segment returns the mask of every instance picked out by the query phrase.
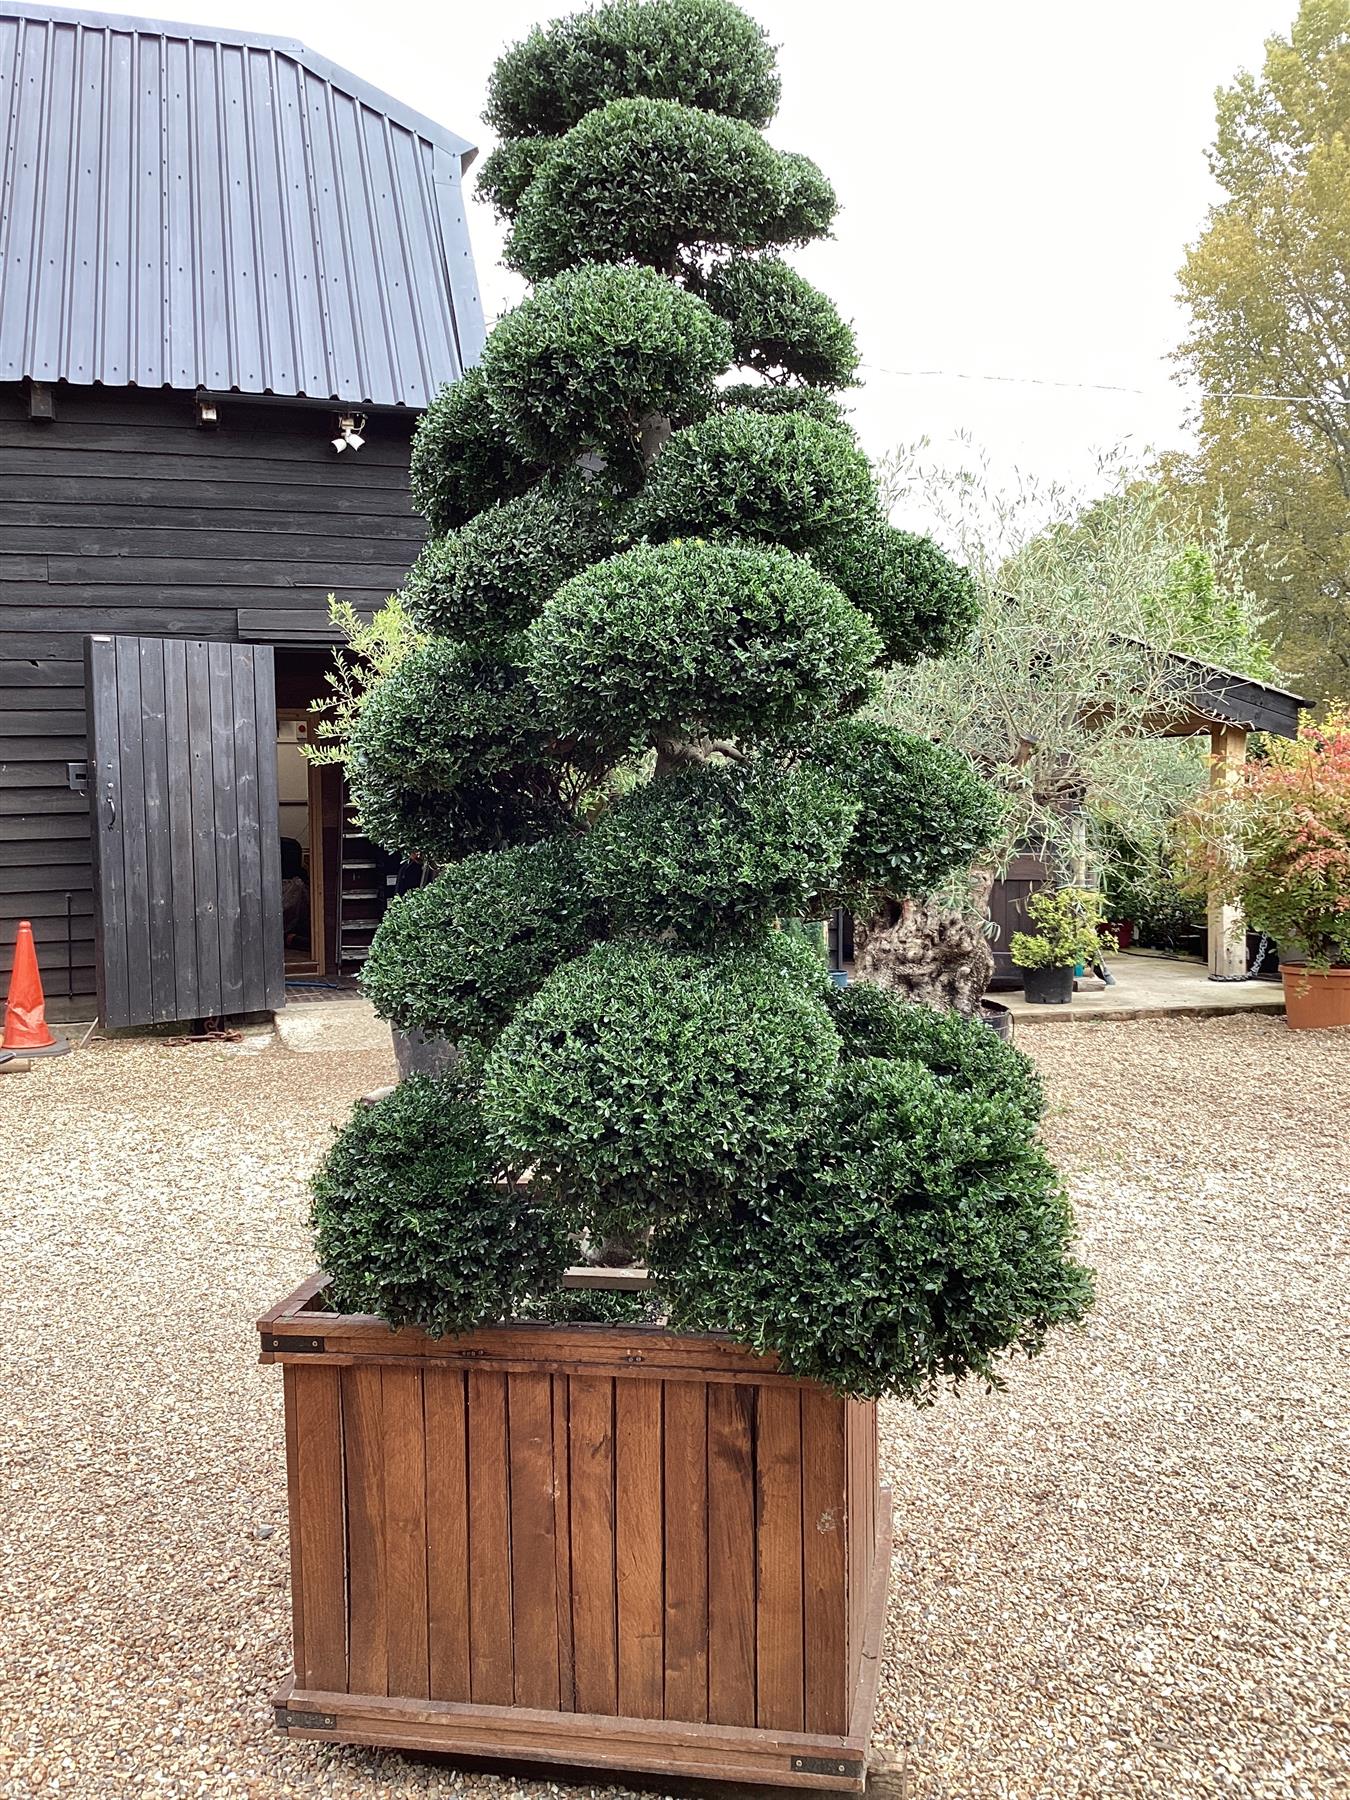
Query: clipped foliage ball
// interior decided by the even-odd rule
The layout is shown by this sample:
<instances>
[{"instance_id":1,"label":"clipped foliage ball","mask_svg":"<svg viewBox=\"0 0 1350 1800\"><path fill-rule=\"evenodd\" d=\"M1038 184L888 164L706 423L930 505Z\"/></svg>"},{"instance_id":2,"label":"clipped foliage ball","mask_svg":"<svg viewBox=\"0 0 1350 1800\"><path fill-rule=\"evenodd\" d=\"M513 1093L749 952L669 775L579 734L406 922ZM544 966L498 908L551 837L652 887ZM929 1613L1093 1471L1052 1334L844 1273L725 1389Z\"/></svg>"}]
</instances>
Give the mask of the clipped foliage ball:
<instances>
[{"instance_id":1,"label":"clipped foliage ball","mask_svg":"<svg viewBox=\"0 0 1350 1800\"><path fill-rule=\"evenodd\" d=\"M583 263L638 263L666 273L706 250L751 249L808 241L826 232L835 204L832 190L808 158L790 157L772 147L752 125L665 99L616 100L586 115L558 143L520 197L505 256L509 265L536 282Z\"/></svg>"},{"instance_id":2,"label":"clipped foliage ball","mask_svg":"<svg viewBox=\"0 0 1350 1800\"><path fill-rule=\"evenodd\" d=\"M871 528L842 536L837 542L823 545L815 558L822 568L873 621L882 636L888 661L909 664L924 656L943 656L959 648L974 627L978 614L978 593L972 576L928 538L892 528L878 518Z\"/></svg>"},{"instance_id":3,"label":"clipped foliage ball","mask_svg":"<svg viewBox=\"0 0 1350 1800\"><path fill-rule=\"evenodd\" d=\"M1091 1301L1092 1277L1070 1254L1075 1228L1067 1199L1022 1107L1000 1094L960 1088L910 1061L850 1060L841 1066L832 1099L794 1166L761 1194L747 1192L729 1209L711 1209L659 1222L650 1257L678 1329L725 1329L748 1348L777 1354L784 1370L859 1397L899 1396L930 1401L943 1383L973 1378L998 1386L1000 1358L1011 1349L1037 1354L1052 1326L1080 1321Z\"/></svg>"},{"instance_id":4,"label":"clipped foliage ball","mask_svg":"<svg viewBox=\"0 0 1350 1800\"><path fill-rule=\"evenodd\" d=\"M410 616L424 631L474 641L491 641L525 630L563 580L611 553L618 517L613 499L601 483L574 478L544 483L478 514L457 532L429 540L415 561L403 593Z\"/></svg>"},{"instance_id":5,"label":"clipped foliage ball","mask_svg":"<svg viewBox=\"0 0 1350 1800\"><path fill-rule=\"evenodd\" d=\"M555 148L558 139L545 137L504 138L485 158L476 171L476 189L478 196L491 205L498 218L509 219L513 217L525 192Z\"/></svg>"},{"instance_id":6,"label":"clipped foliage ball","mask_svg":"<svg viewBox=\"0 0 1350 1800\"><path fill-rule=\"evenodd\" d=\"M441 861L547 834L560 820L547 775L549 734L540 721L536 696L511 651L488 651L434 638L411 652L369 689L349 742L347 777L366 834L385 848Z\"/></svg>"},{"instance_id":7,"label":"clipped foliage ball","mask_svg":"<svg viewBox=\"0 0 1350 1800\"><path fill-rule=\"evenodd\" d=\"M413 438L410 463L410 485L414 508L427 519L434 534L448 532L460 526L484 508L522 492L539 478L540 468L526 460L508 440L492 416L482 370L475 367L439 393L419 420Z\"/></svg>"},{"instance_id":8,"label":"clipped foliage ball","mask_svg":"<svg viewBox=\"0 0 1350 1800\"><path fill-rule=\"evenodd\" d=\"M699 281L698 291L731 327L735 361L775 381L793 380L821 390L851 386L857 375L858 349L854 333L828 298L778 257L736 256L712 267Z\"/></svg>"},{"instance_id":9,"label":"clipped foliage ball","mask_svg":"<svg viewBox=\"0 0 1350 1800\"><path fill-rule=\"evenodd\" d=\"M375 933L360 979L378 1014L403 1029L415 1029L458 1042L491 1043L514 1011L560 963L584 951L600 934L600 914L583 881L575 838L561 837L530 845L470 856L442 872L435 880L394 900Z\"/></svg>"},{"instance_id":10,"label":"clipped foliage ball","mask_svg":"<svg viewBox=\"0 0 1350 1800\"><path fill-rule=\"evenodd\" d=\"M313 1223L320 1262L333 1278L327 1295L341 1311L377 1314L393 1326L416 1325L437 1336L461 1332L508 1318L537 1289L554 1287L571 1260L571 1237L565 1217L525 1188L506 1182L507 1171L485 1128L477 1083L471 1064L439 1079L411 1076L378 1101L358 1106L312 1179Z\"/></svg>"},{"instance_id":11,"label":"clipped foliage ball","mask_svg":"<svg viewBox=\"0 0 1350 1800\"><path fill-rule=\"evenodd\" d=\"M867 981L853 981L842 987L831 987L826 997L847 1058L884 1058L916 1062L953 1089L998 1095L1019 1109L1030 1124L1038 1122L1044 1111L1044 1091L1040 1076L1028 1058L979 1020L908 1001Z\"/></svg>"},{"instance_id":12,"label":"clipped foliage ball","mask_svg":"<svg viewBox=\"0 0 1350 1800\"><path fill-rule=\"evenodd\" d=\"M779 415L794 413L802 414L851 437L855 435L851 422L841 403L820 389L791 385L784 386L749 382L732 384L719 388L717 397L719 410L728 411L744 410Z\"/></svg>"},{"instance_id":13,"label":"clipped foliage ball","mask_svg":"<svg viewBox=\"0 0 1350 1800\"><path fill-rule=\"evenodd\" d=\"M517 1157L552 1175L570 1198L661 1211L677 1205L715 1203L741 1182L761 1178L789 1161L825 1095L838 1055L838 1037L818 994L809 991L802 972L777 954L682 954L650 943L603 942L554 973L505 1028L488 1059L484 1089L489 1120Z\"/></svg>"},{"instance_id":14,"label":"clipped foliage ball","mask_svg":"<svg viewBox=\"0 0 1350 1800\"><path fill-rule=\"evenodd\" d=\"M814 556L819 546L865 528L876 516L877 501L869 463L851 435L798 412L777 415L738 410L718 413L675 433L661 452L633 509L633 529L657 540L693 535L760 540Z\"/></svg>"},{"instance_id":15,"label":"clipped foliage ball","mask_svg":"<svg viewBox=\"0 0 1350 1800\"><path fill-rule=\"evenodd\" d=\"M773 49L761 27L729 0L612 0L592 11L576 13L534 30L500 57L490 77L485 119L494 131L506 137L564 132L591 111L615 99L639 97L673 100L762 127L774 115L780 94Z\"/></svg>"},{"instance_id":16,"label":"clipped foliage ball","mask_svg":"<svg viewBox=\"0 0 1350 1800\"><path fill-rule=\"evenodd\" d=\"M871 626L808 562L780 549L683 541L655 547L642 545L593 566L560 587L530 631L532 679L558 729L604 747L646 746L662 737L764 737L833 713L864 683L879 643Z\"/></svg>"},{"instance_id":17,"label":"clipped foliage ball","mask_svg":"<svg viewBox=\"0 0 1350 1800\"><path fill-rule=\"evenodd\" d=\"M946 877L969 868L997 837L1004 811L998 793L965 758L929 740L874 721L853 719L833 722L821 731L812 757L860 804L857 818L842 862L839 893L862 911L877 900L927 897Z\"/></svg>"},{"instance_id":18,"label":"clipped foliage ball","mask_svg":"<svg viewBox=\"0 0 1350 1800\"><path fill-rule=\"evenodd\" d=\"M714 379L730 362L730 332L705 303L649 269L588 264L548 280L497 325L489 338L482 363L486 390L498 424L523 456L558 464L570 463L581 451L598 450L622 466L640 465L640 424L646 414L659 413L681 418L701 415L711 403Z\"/></svg>"},{"instance_id":19,"label":"clipped foliage ball","mask_svg":"<svg viewBox=\"0 0 1350 1800\"><path fill-rule=\"evenodd\" d=\"M816 768L785 769L758 761L749 765L704 764L685 768L628 792L601 815L584 842L587 880L617 931L666 935L682 945L700 946L760 932L776 918L797 916L815 893L828 886L837 868L856 813L856 805Z\"/></svg>"}]
</instances>

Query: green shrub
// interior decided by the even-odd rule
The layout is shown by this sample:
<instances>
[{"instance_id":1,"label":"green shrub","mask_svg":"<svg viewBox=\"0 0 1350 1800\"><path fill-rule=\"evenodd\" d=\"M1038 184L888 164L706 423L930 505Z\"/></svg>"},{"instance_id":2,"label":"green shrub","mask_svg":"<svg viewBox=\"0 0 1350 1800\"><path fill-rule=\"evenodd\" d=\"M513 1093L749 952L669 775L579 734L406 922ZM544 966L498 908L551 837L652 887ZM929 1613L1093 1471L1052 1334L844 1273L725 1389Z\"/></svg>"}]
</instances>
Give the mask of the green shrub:
<instances>
[{"instance_id":1,"label":"green shrub","mask_svg":"<svg viewBox=\"0 0 1350 1800\"><path fill-rule=\"evenodd\" d=\"M664 736L765 736L832 713L860 688L878 648L871 625L805 561L783 550L693 542L637 547L593 566L560 587L530 631L532 678L556 726L603 746L649 745Z\"/></svg>"},{"instance_id":2,"label":"green shrub","mask_svg":"<svg viewBox=\"0 0 1350 1800\"><path fill-rule=\"evenodd\" d=\"M482 364L489 399L499 425L522 456L564 465L586 450L599 450L623 469L640 468L640 426L645 415L699 416L712 402L713 378L730 364L730 330L703 301L648 269L589 265L567 271L543 285L502 320L489 338Z\"/></svg>"},{"instance_id":3,"label":"green shrub","mask_svg":"<svg viewBox=\"0 0 1350 1800\"><path fill-rule=\"evenodd\" d=\"M548 766L550 734L540 722L537 699L509 645L500 654L434 638L411 651L368 690L350 737L346 766L351 792L367 835L386 848L439 861L546 835L560 823L556 775Z\"/></svg>"},{"instance_id":4,"label":"green shrub","mask_svg":"<svg viewBox=\"0 0 1350 1800\"><path fill-rule=\"evenodd\" d=\"M797 386L784 386L746 382L732 384L719 388L717 395L718 409L724 411L752 411L775 415L802 414L854 438L853 426L839 401L819 389Z\"/></svg>"},{"instance_id":5,"label":"green shrub","mask_svg":"<svg viewBox=\"0 0 1350 1800\"><path fill-rule=\"evenodd\" d=\"M717 539L753 539L814 555L819 546L869 525L876 515L876 494L868 462L850 435L799 412L778 415L739 410L717 414L675 433L658 459L633 509L633 529L657 540L694 535Z\"/></svg>"},{"instance_id":6,"label":"green shrub","mask_svg":"<svg viewBox=\"0 0 1350 1800\"><path fill-rule=\"evenodd\" d=\"M616 930L666 936L683 945L700 946L761 931L777 917L796 915L831 878L839 862L856 810L841 790L812 768L785 769L759 764L691 766L632 790L603 813L586 837L584 857L588 881Z\"/></svg>"},{"instance_id":7,"label":"green shrub","mask_svg":"<svg viewBox=\"0 0 1350 1800\"><path fill-rule=\"evenodd\" d=\"M879 898L927 897L947 877L966 868L995 840L1002 817L1002 804L996 790L964 758L928 740L870 720L849 719L824 727L816 737L814 754L828 774L859 802L859 811L841 866L839 895L862 911Z\"/></svg>"},{"instance_id":8,"label":"green shrub","mask_svg":"<svg viewBox=\"0 0 1350 1800\"><path fill-rule=\"evenodd\" d=\"M479 166L476 175L477 195L491 205L499 219L509 219L513 217L526 190L556 147L559 138L537 137L506 138L496 145Z\"/></svg>"},{"instance_id":9,"label":"green shrub","mask_svg":"<svg viewBox=\"0 0 1350 1800\"><path fill-rule=\"evenodd\" d=\"M1031 1061L982 1022L905 1000L864 980L828 989L827 1000L846 1058L878 1058L916 1062L956 1091L970 1091L1000 1097L1015 1107L1034 1125L1044 1112L1044 1093L1040 1077Z\"/></svg>"},{"instance_id":10,"label":"green shrub","mask_svg":"<svg viewBox=\"0 0 1350 1800\"><path fill-rule=\"evenodd\" d=\"M728 1329L740 1344L777 1355L786 1371L860 1397L899 1395L922 1401L969 1377L999 1386L999 1356L1012 1349L1037 1354L1051 1326L1080 1320L1091 1300L1091 1277L1069 1254L1074 1231L1068 1201L1021 1108L1000 1096L961 1090L910 1061L852 1060L841 1067L833 1098L794 1165L759 1192L744 1189L732 1206L677 1215L659 1222L650 1256L678 1329Z\"/></svg>"},{"instance_id":11,"label":"green shrub","mask_svg":"<svg viewBox=\"0 0 1350 1800\"><path fill-rule=\"evenodd\" d=\"M464 1332L508 1317L533 1291L554 1287L572 1258L572 1237L565 1216L513 1181L485 1130L477 1082L471 1066L439 1079L411 1076L378 1102L358 1106L313 1178L313 1222L320 1261L333 1277L328 1296L341 1311L375 1313L395 1327L418 1324L434 1335Z\"/></svg>"},{"instance_id":12,"label":"green shrub","mask_svg":"<svg viewBox=\"0 0 1350 1800\"><path fill-rule=\"evenodd\" d=\"M491 1043L522 1000L532 995L558 964L584 951L600 933L600 916L584 885L576 839L564 836L536 844L467 857L422 887L392 902L374 936L360 982L379 1015L404 1029L415 1029L461 1042Z\"/></svg>"},{"instance_id":13,"label":"green shrub","mask_svg":"<svg viewBox=\"0 0 1350 1800\"><path fill-rule=\"evenodd\" d=\"M582 264L635 262L665 272L706 250L749 249L805 242L827 231L836 205L832 189L809 159L780 154L750 124L667 100L623 98L592 111L566 133L520 197L506 252L507 263L531 280L541 280Z\"/></svg>"},{"instance_id":14,"label":"green shrub","mask_svg":"<svg viewBox=\"0 0 1350 1800\"><path fill-rule=\"evenodd\" d=\"M1026 905L1027 916L1040 929L1035 933L1015 932L1008 947L1014 966L1023 969L1065 968L1088 962L1100 952L1099 926L1104 917L1104 901L1098 893L1074 887L1065 887L1052 892L1045 889L1031 896Z\"/></svg>"},{"instance_id":15,"label":"green shrub","mask_svg":"<svg viewBox=\"0 0 1350 1800\"><path fill-rule=\"evenodd\" d=\"M413 437L410 465L410 485L414 508L426 518L434 534L454 530L487 506L522 492L537 480L541 469L522 458L496 424L489 405L483 371L476 367L439 393L419 420Z\"/></svg>"},{"instance_id":16,"label":"green shrub","mask_svg":"<svg viewBox=\"0 0 1350 1800\"><path fill-rule=\"evenodd\" d=\"M943 656L959 648L975 627L980 600L972 577L928 539L892 528L877 518L868 528L841 534L836 541L819 545L814 554L823 571L870 617L882 636L887 661L908 664L924 656Z\"/></svg>"},{"instance_id":17,"label":"green shrub","mask_svg":"<svg viewBox=\"0 0 1350 1800\"><path fill-rule=\"evenodd\" d=\"M788 1162L823 1098L838 1055L838 1037L823 1005L781 948L761 955L675 953L650 943L603 943L555 972L504 1029L488 1059L485 1088L487 1117L517 1158L556 1178L563 1192L578 1204L648 1209L654 1214L682 1204L700 1206Z\"/></svg>"},{"instance_id":18,"label":"green shrub","mask_svg":"<svg viewBox=\"0 0 1350 1800\"><path fill-rule=\"evenodd\" d=\"M735 362L772 379L794 379L814 388L832 389L850 386L857 376L858 352L855 336L832 302L778 257L737 256L710 268L698 283L698 291L731 327Z\"/></svg>"},{"instance_id":19,"label":"green shrub","mask_svg":"<svg viewBox=\"0 0 1350 1800\"><path fill-rule=\"evenodd\" d=\"M545 482L515 498L486 509L453 534L429 540L412 566L404 592L410 617L424 630L455 638L489 642L526 628L561 582L612 551L618 512L603 483L575 478Z\"/></svg>"},{"instance_id":20,"label":"green shrub","mask_svg":"<svg viewBox=\"0 0 1350 1800\"><path fill-rule=\"evenodd\" d=\"M763 30L739 8L723 0L615 0L592 11L574 14L536 29L500 57L490 77L485 118L492 130L505 137L564 132L591 111L616 99L638 97L672 100L761 126L774 115L780 94L774 52Z\"/></svg>"}]
</instances>

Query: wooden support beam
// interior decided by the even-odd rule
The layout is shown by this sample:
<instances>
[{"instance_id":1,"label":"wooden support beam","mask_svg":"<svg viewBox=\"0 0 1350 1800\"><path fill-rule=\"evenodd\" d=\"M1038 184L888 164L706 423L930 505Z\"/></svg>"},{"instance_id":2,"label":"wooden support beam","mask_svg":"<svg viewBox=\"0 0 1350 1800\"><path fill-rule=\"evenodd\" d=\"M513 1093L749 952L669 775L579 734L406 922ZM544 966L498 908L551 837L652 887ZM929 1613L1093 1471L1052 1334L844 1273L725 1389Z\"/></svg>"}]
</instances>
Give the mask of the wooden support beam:
<instances>
[{"instance_id":1,"label":"wooden support beam","mask_svg":"<svg viewBox=\"0 0 1350 1800\"><path fill-rule=\"evenodd\" d=\"M1246 922L1239 907L1225 904L1212 893L1208 901L1208 965L1211 978L1231 979L1246 974ZM1246 758L1247 730L1241 725L1215 725L1211 729L1210 786L1215 789L1233 789L1241 779Z\"/></svg>"}]
</instances>

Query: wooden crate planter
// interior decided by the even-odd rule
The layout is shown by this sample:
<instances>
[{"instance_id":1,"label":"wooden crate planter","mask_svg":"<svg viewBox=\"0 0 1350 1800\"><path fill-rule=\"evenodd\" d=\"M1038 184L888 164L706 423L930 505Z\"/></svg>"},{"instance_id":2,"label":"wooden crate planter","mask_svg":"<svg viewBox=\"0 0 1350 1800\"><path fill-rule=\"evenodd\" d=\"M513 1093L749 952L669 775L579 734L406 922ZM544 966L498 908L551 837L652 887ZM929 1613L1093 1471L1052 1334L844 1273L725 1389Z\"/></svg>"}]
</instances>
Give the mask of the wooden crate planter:
<instances>
[{"instance_id":1,"label":"wooden crate planter","mask_svg":"<svg viewBox=\"0 0 1350 1800\"><path fill-rule=\"evenodd\" d=\"M657 1327L515 1325L444 1340L321 1309L323 1277L312 1278L260 1321L263 1362L284 1365L295 1671L277 1699L277 1723L293 1737L803 1787L862 1789L875 1697L890 1551L889 1493L878 1488L875 1407L840 1399L719 1338L675 1336Z\"/></svg>"}]
</instances>

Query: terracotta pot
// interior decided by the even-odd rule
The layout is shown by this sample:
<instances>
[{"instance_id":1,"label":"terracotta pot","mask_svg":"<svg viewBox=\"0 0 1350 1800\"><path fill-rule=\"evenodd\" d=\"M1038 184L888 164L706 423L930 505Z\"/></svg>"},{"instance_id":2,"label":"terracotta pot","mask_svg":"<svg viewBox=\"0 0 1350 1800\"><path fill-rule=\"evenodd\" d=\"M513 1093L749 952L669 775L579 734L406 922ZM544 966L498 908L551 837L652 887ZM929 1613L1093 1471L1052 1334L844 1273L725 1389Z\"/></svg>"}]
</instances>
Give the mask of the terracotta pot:
<instances>
[{"instance_id":1,"label":"terracotta pot","mask_svg":"<svg viewBox=\"0 0 1350 1800\"><path fill-rule=\"evenodd\" d=\"M1350 966L1340 966L1321 971L1282 961L1281 972L1286 1004L1286 1022L1290 1029L1323 1029L1350 1026Z\"/></svg>"}]
</instances>

